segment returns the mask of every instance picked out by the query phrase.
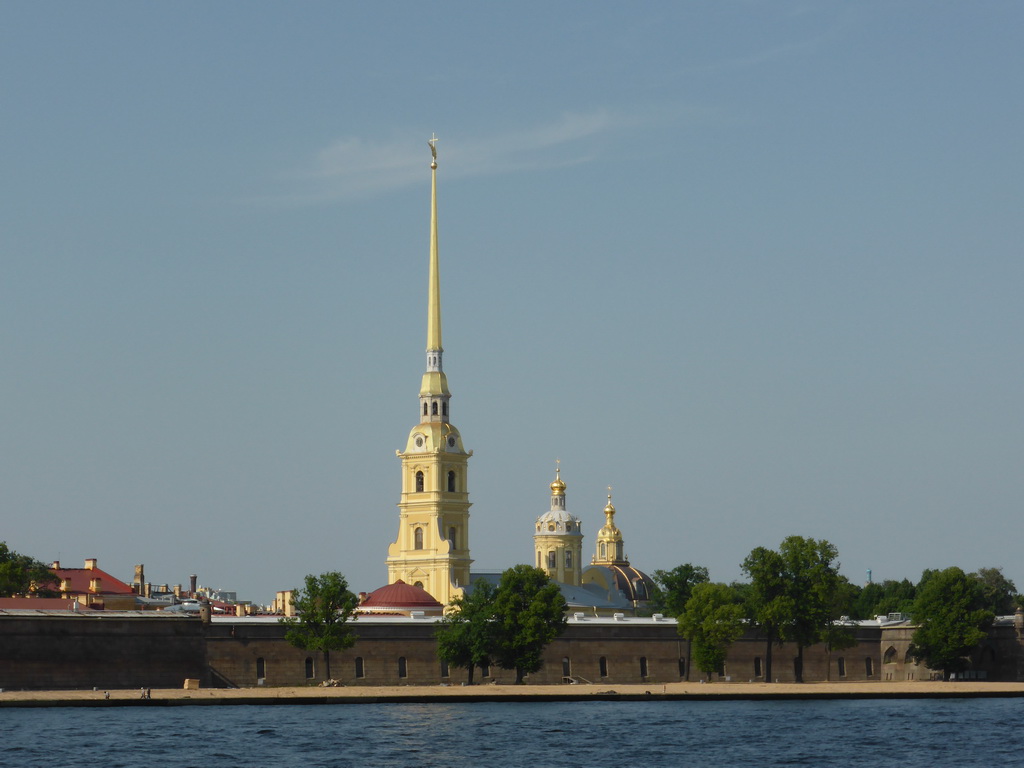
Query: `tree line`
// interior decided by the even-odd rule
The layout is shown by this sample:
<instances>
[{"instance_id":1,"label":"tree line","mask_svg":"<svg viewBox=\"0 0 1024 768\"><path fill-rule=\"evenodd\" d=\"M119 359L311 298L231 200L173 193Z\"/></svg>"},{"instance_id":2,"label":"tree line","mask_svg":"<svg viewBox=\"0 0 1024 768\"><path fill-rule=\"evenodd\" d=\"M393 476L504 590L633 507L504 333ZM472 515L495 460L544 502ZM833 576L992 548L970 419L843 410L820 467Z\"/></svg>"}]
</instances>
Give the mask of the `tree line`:
<instances>
[{"instance_id":1,"label":"tree line","mask_svg":"<svg viewBox=\"0 0 1024 768\"><path fill-rule=\"evenodd\" d=\"M853 631L857 620L898 613L909 616L917 626L909 649L911 657L948 677L969 667L969 655L986 636L995 616L1013 613L1024 601L1000 568L984 568L969 574L956 567L925 571L916 586L906 579L858 586L839 574L838 551L829 541L790 535L774 550L758 546L744 560L741 567L748 580L729 584L711 583L707 568L687 563L655 574L656 590L648 610L677 617L680 633L690 640L693 663L708 675L722 670L729 646L750 629L765 643L764 680L772 681L772 649L788 642L796 645L795 679L802 683L804 649L823 642L836 651L856 643Z\"/></svg>"},{"instance_id":2,"label":"tree line","mask_svg":"<svg viewBox=\"0 0 1024 768\"><path fill-rule=\"evenodd\" d=\"M503 572L496 586L481 578L464 596L453 599L436 632L439 658L453 666L467 669L469 684L473 683L474 669L494 664L517 673L515 683L522 683L524 676L541 668L543 649L565 629L567 606L558 586L549 580L544 571L527 565L517 565ZM319 651L323 654L326 679L330 681L330 652L350 648L357 639L350 622L359 600L349 589L345 577L336 571L323 574L306 576L304 589L292 590L293 615L279 620L287 626L285 637L293 646L306 650Z\"/></svg>"}]
</instances>

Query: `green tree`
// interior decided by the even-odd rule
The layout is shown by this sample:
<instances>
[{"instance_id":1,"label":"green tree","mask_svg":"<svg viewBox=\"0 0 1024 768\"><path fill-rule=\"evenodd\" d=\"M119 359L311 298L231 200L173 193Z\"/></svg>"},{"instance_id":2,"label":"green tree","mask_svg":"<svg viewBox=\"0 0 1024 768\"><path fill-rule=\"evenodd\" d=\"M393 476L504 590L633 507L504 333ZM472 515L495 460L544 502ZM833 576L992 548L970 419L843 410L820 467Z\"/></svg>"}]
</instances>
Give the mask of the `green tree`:
<instances>
[{"instance_id":1,"label":"green tree","mask_svg":"<svg viewBox=\"0 0 1024 768\"><path fill-rule=\"evenodd\" d=\"M985 638L994 618L993 612L985 608L986 601L984 591L980 583L956 566L940 571L933 571L919 591L913 607L913 619L919 625L913 636L909 652L912 657L933 669L942 671L943 679L948 680L951 673L964 671L970 664L969 655Z\"/></svg>"},{"instance_id":2,"label":"green tree","mask_svg":"<svg viewBox=\"0 0 1024 768\"><path fill-rule=\"evenodd\" d=\"M451 609L442 619L436 632L438 656L452 666L466 668L468 673L468 684L472 686L475 667L489 665L494 631L494 608L495 588L484 579L479 579L466 596L454 598L451 602Z\"/></svg>"},{"instance_id":3,"label":"green tree","mask_svg":"<svg viewBox=\"0 0 1024 768\"><path fill-rule=\"evenodd\" d=\"M738 603L738 596L729 586L716 583L701 583L694 586L691 596L679 618L678 631L690 641L694 663L711 678L711 674L721 669L724 664L728 648L744 633L743 610Z\"/></svg>"},{"instance_id":4,"label":"green tree","mask_svg":"<svg viewBox=\"0 0 1024 768\"><path fill-rule=\"evenodd\" d=\"M22 555L10 549L5 542L0 542L0 597L25 596L32 594L45 597L56 596L56 576L45 564L26 555Z\"/></svg>"},{"instance_id":5,"label":"green tree","mask_svg":"<svg viewBox=\"0 0 1024 768\"><path fill-rule=\"evenodd\" d=\"M789 614L782 623L780 633L782 640L797 644L797 656L795 664L795 680L802 683L803 654L806 647L825 641L836 647L849 646L849 634L835 626L836 621L844 612L843 608L848 601L844 599L846 580L838 575L838 565L834 563L838 553L836 547L827 541L791 535L782 542L779 552L783 565L783 577L789 598Z\"/></svg>"},{"instance_id":6,"label":"green tree","mask_svg":"<svg viewBox=\"0 0 1024 768\"><path fill-rule=\"evenodd\" d=\"M305 588L293 590L292 605L296 615L280 619L288 628L285 634L286 640L295 647L306 650L321 651L324 659L326 679L331 679L330 662L330 651L350 648L355 643L355 634L348 622L358 603L358 598L348 588L347 580L340 572L328 572L318 576L309 574L305 578Z\"/></svg>"},{"instance_id":7,"label":"green tree","mask_svg":"<svg viewBox=\"0 0 1024 768\"><path fill-rule=\"evenodd\" d=\"M516 671L516 684L521 684L524 675L541 669L543 649L564 630L566 623L566 604L557 585L550 581L544 571L527 565L517 565L503 572L494 597L493 644L493 655L500 667Z\"/></svg>"},{"instance_id":8,"label":"green tree","mask_svg":"<svg viewBox=\"0 0 1024 768\"><path fill-rule=\"evenodd\" d=\"M670 616L677 617L682 614L695 586L709 581L708 568L687 563L678 566L669 571L659 570L654 571L653 577L657 588L652 601L652 612L660 612Z\"/></svg>"},{"instance_id":9,"label":"green tree","mask_svg":"<svg viewBox=\"0 0 1024 768\"><path fill-rule=\"evenodd\" d=\"M1002 572L1002 568L981 568L976 572L968 575L980 583L985 607L996 615L1008 615L1015 612L1017 605L1017 590L1012 580L1007 579Z\"/></svg>"},{"instance_id":10,"label":"green tree","mask_svg":"<svg viewBox=\"0 0 1024 768\"><path fill-rule=\"evenodd\" d=\"M757 547L743 560L742 569L750 579L749 588L745 589L747 615L765 641L765 656L764 679L768 682L772 682L772 652L774 644L782 644L782 628L792 613L791 599L787 593L783 562L779 553L764 547Z\"/></svg>"},{"instance_id":11,"label":"green tree","mask_svg":"<svg viewBox=\"0 0 1024 768\"><path fill-rule=\"evenodd\" d=\"M833 648L847 647L853 643L853 635L837 622L842 615L850 613L853 595L852 585L838 575L838 564L834 564L838 551L828 541L791 535L783 541L778 552L761 547L757 548L744 560L743 569L752 578L748 597L748 614L766 641L765 680L772 681L772 645L791 642L797 645L797 657L794 670L796 682L802 682L803 652L807 646L826 641Z\"/></svg>"}]
</instances>

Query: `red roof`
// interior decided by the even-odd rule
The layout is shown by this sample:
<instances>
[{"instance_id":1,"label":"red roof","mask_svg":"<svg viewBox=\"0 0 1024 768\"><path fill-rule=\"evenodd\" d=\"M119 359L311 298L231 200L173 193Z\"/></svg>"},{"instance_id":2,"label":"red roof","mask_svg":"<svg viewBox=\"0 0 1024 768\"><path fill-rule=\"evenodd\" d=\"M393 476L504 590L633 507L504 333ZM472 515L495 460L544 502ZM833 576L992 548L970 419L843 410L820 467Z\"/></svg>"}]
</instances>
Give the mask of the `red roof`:
<instances>
[{"instance_id":1,"label":"red roof","mask_svg":"<svg viewBox=\"0 0 1024 768\"><path fill-rule=\"evenodd\" d=\"M71 598L48 598L31 597L27 598L0 598L0 610L72 610L72 603L76 602ZM82 606L78 608L86 611Z\"/></svg>"},{"instance_id":2,"label":"red roof","mask_svg":"<svg viewBox=\"0 0 1024 768\"><path fill-rule=\"evenodd\" d=\"M132 594L133 590L129 585L117 579L108 573L98 568L70 568L59 567L50 569L57 575L57 583L54 588L68 594ZM97 578L101 580L98 592L93 593L90 587L92 580ZM68 584L67 589L62 590L60 586L60 580L66 580Z\"/></svg>"},{"instance_id":3,"label":"red roof","mask_svg":"<svg viewBox=\"0 0 1024 768\"><path fill-rule=\"evenodd\" d=\"M394 583L380 588L372 592L359 607L388 608L423 609L429 608L434 609L444 607L421 587L407 584L403 580L399 580Z\"/></svg>"}]
</instances>

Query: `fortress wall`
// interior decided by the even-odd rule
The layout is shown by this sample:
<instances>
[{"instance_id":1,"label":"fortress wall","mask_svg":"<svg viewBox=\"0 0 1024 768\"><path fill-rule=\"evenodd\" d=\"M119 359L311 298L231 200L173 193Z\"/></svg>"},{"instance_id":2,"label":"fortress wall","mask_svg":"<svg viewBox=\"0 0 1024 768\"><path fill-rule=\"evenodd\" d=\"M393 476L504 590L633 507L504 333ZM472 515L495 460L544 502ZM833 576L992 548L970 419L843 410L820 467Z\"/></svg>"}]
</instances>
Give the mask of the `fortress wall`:
<instances>
[{"instance_id":1,"label":"fortress wall","mask_svg":"<svg viewBox=\"0 0 1024 768\"><path fill-rule=\"evenodd\" d=\"M95 616L85 615L22 617L0 616L0 689L42 689L162 687L181 687L185 678L196 678L206 682L206 644L202 625L197 618L180 617L155 619L130 617Z\"/></svg>"}]
</instances>

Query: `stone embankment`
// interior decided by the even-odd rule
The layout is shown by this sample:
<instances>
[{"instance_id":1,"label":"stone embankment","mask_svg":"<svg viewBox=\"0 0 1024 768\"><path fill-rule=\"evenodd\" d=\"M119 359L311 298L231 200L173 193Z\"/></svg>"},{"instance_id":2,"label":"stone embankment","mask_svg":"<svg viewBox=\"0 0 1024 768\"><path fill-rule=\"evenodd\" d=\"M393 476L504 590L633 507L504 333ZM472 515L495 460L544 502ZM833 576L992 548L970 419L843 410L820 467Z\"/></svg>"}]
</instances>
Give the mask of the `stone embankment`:
<instances>
[{"instance_id":1,"label":"stone embankment","mask_svg":"<svg viewBox=\"0 0 1024 768\"><path fill-rule=\"evenodd\" d=\"M552 701L751 700L1024 697L1024 683L930 681L926 682L874 683L807 683L803 684L725 683L714 684L676 683L664 685L566 685L482 686L300 687L225 689L190 689L34 691L0 691L0 707L246 705L468 702L491 701L525 702Z\"/></svg>"}]
</instances>

